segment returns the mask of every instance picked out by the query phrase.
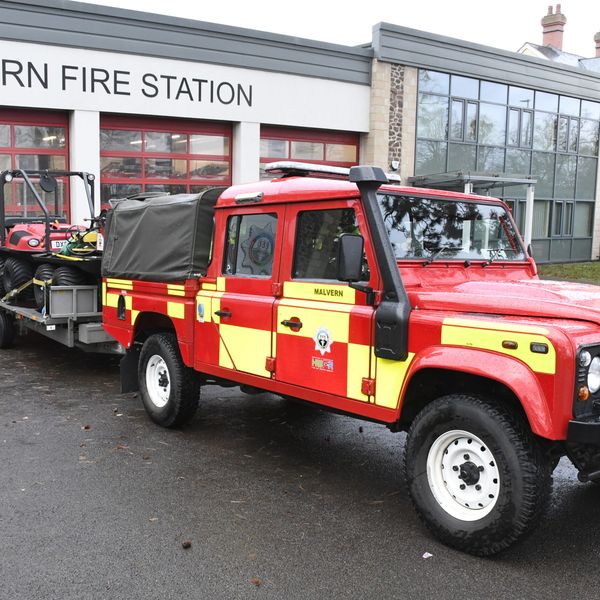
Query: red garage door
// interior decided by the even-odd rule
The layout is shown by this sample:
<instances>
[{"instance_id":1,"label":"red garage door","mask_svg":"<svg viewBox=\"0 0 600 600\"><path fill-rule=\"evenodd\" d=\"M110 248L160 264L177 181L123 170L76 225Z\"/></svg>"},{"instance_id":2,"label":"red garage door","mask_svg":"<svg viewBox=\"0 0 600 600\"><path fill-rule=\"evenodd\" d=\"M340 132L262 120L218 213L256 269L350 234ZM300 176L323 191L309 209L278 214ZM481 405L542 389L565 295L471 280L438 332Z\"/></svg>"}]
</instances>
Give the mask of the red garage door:
<instances>
[{"instance_id":1,"label":"red garage door","mask_svg":"<svg viewBox=\"0 0 600 600\"><path fill-rule=\"evenodd\" d=\"M68 170L68 117L65 113L11 109L0 109L0 171L22 169L29 171L48 170ZM11 185L5 187L6 207L7 216L20 216L24 217L39 216L43 214L31 191L24 185L22 180L15 180ZM36 185L37 190L52 214L69 219L69 181L60 179L56 194L46 194Z\"/></svg>"},{"instance_id":2,"label":"red garage door","mask_svg":"<svg viewBox=\"0 0 600 600\"><path fill-rule=\"evenodd\" d=\"M101 194L103 203L112 198L119 198L142 191L159 191L173 194L199 191L208 185L231 185L231 126L226 124L107 115L101 117Z\"/></svg>"}]
</instances>

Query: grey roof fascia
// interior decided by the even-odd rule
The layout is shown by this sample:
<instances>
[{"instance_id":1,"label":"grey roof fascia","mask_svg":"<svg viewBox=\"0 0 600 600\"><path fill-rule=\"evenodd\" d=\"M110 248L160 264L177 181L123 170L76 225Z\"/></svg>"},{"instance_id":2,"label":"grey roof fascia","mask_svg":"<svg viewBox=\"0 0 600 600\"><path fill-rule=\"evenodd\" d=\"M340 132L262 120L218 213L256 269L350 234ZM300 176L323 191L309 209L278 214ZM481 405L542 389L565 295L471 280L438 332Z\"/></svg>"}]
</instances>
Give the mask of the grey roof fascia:
<instances>
[{"instance_id":1,"label":"grey roof fascia","mask_svg":"<svg viewBox=\"0 0 600 600\"><path fill-rule=\"evenodd\" d=\"M444 36L385 23L380 23L374 26L373 37L374 57L382 61L464 75L593 100L600 101L600 76L593 72L550 61Z\"/></svg>"},{"instance_id":2,"label":"grey roof fascia","mask_svg":"<svg viewBox=\"0 0 600 600\"><path fill-rule=\"evenodd\" d=\"M366 85L370 84L372 49L352 47L265 32L180 18L63 0L0 0L0 39L134 54L255 69L329 79Z\"/></svg>"}]
</instances>

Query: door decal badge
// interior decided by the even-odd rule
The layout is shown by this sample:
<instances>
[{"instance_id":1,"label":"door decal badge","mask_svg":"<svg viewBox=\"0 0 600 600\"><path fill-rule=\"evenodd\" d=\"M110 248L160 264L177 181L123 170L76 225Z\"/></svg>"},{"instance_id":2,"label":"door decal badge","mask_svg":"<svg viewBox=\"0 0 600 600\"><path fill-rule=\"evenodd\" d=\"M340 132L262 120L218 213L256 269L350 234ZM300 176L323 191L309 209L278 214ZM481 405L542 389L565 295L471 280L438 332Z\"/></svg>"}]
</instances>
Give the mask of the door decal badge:
<instances>
[{"instance_id":1,"label":"door decal badge","mask_svg":"<svg viewBox=\"0 0 600 600\"><path fill-rule=\"evenodd\" d=\"M313 339L315 342L315 350L319 351L322 357L326 353L330 353L333 342L329 330L323 326L318 328Z\"/></svg>"}]
</instances>

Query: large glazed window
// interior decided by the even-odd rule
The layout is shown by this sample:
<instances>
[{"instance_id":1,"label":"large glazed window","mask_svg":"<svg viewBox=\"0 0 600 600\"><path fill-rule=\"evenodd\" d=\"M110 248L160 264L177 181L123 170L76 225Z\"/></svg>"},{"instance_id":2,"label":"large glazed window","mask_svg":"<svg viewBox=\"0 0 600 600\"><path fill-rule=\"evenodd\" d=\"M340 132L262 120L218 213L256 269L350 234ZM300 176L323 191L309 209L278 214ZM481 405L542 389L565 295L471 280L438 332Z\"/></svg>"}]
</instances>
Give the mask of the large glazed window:
<instances>
[{"instance_id":1,"label":"large glazed window","mask_svg":"<svg viewBox=\"0 0 600 600\"><path fill-rule=\"evenodd\" d=\"M452 201L434 198L421 198L388 194L379 196L379 204L390 240L397 260L414 259L445 260L449 259L494 261L499 260L526 261L526 255L518 238L513 222L506 210L501 206L483 203Z\"/></svg>"},{"instance_id":2,"label":"large glazed window","mask_svg":"<svg viewBox=\"0 0 600 600\"><path fill-rule=\"evenodd\" d=\"M272 273L275 245L275 238L277 227L277 216L273 214L262 214L235 215L228 218L226 243L223 270L223 274L228 275L270 277Z\"/></svg>"}]
</instances>

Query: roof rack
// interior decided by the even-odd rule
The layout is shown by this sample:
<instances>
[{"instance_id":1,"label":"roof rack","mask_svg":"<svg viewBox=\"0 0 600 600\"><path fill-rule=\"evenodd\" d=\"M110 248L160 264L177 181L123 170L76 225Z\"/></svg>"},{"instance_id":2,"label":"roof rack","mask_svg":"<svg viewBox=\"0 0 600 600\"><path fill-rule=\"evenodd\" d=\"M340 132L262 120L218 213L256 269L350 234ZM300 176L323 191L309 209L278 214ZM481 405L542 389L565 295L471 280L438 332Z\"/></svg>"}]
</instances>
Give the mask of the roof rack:
<instances>
[{"instance_id":1,"label":"roof rack","mask_svg":"<svg viewBox=\"0 0 600 600\"><path fill-rule=\"evenodd\" d=\"M265 167L266 173L279 174L283 177L298 176L309 176L326 178L331 179L338 179L349 180L350 168L291 161L278 161L269 163ZM401 180L397 174L385 174L389 182L399 184Z\"/></svg>"}]
</instances>

